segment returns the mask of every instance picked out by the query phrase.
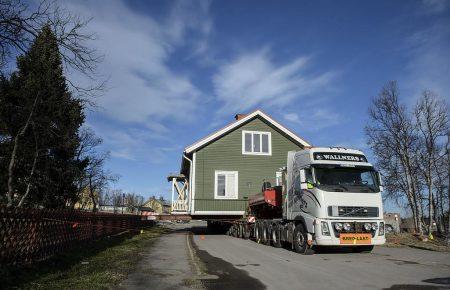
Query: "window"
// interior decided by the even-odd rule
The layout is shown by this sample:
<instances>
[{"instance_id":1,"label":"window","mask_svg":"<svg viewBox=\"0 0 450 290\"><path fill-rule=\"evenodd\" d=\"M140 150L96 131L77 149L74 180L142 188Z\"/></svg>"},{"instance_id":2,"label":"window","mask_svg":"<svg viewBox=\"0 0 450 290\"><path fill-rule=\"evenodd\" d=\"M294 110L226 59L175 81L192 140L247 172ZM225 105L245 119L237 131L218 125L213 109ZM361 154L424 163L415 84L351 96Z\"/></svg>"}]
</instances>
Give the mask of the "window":
<instances>
[{"instance_id":1,"label":"window","mask_svg":"<svg viewBox=\"0 0 450 290\"><path fill-rule=\"evenodd\" d=\"M271 132L246 131L242 131L242 154L257 155L271 155Z\"/></svg>"},{"instance_id":2,"label":"window","mask_svg":"<svg viewBox=\"0 0 450 290\"><path fill-rule=\"evenodd\" d=\"M376 173L372 168L353 168L331 167L318 167L320 166L314 168L316 177L317 183L321 187L336 191L360 192L367 191L378 192L379 188Z\"/></svg>"},{"instance_id":3,"label":"window","mask_svg":"<svg viewBox=\"0 0 450 290\"><path fill-rule=\"evenodd\" d=\"M314 181L312 173L312 170L309 168L307 168L303 171L305 171L305 178L306 182L311 183L312 183L313 185Z\"/></svg>"},{"instance_id":4,"label":"window","mask_svg":"<svg viewBox=\"0 0 450 290\"><path fill-rule=\"evenodd\" d=\"M238 171L215 171L215 199L238 199Z\"/></svg>"}]
</instances>

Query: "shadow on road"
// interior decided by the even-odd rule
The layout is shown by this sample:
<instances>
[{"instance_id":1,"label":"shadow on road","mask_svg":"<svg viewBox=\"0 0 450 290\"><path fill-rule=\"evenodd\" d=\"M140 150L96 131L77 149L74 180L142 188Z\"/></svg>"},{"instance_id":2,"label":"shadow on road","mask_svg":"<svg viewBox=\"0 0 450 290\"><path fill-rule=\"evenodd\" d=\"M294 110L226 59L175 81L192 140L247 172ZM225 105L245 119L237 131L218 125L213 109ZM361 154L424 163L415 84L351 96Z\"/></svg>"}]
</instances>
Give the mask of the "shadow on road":
<instances>
[{"instance_id":1,"label":"shadow on road","mask_svg":"<svg viewBox=\"0 0 450 290\"><path fill-rule=\"evenodd\" d=\"M201 261L206 269L208 275L213 275L217 277L213 279L208 278L206 279L200 279L203 286L207 289L212 289L216 290L225 289L266 289L266 286L260 281L250 276L247 271L237 268L231 263L219 258L210 255L207 251L201 250L198 247L193 241L193 236L190 235L191 244L195 251L198 257ZM200 233L204 232L199 227Z\"/></svg>"}]
</instances>

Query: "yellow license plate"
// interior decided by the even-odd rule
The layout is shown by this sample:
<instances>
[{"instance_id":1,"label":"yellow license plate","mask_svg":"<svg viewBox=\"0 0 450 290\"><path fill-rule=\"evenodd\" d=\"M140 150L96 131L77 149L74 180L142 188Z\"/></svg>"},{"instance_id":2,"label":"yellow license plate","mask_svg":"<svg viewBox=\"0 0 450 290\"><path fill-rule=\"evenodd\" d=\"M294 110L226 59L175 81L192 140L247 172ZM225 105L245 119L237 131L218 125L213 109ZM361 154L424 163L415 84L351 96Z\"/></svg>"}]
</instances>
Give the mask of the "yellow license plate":
<instances>
[{"instance_id":1,"label":"yellow license plate","mask_svg":"<svg viewBox=\"0 0 450 290\"><path fill-rule=\"evenodd\" d=\"M342 233L340 235L340 244L371 244L371 239L372 237L370 233L365 234L365 233L358 234Z\"/></svg>"}]
</instances>

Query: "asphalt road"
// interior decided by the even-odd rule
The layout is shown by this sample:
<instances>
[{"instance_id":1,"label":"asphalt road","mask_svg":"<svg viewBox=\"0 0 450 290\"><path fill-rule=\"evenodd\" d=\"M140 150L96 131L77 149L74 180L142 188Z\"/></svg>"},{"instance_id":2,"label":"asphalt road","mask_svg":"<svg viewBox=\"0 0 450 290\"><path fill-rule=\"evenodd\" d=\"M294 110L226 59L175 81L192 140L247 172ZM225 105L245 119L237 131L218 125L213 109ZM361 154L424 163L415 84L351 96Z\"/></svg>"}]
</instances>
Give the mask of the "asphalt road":
<instances>
[{"instance_id":1,"label":"asphalt road","mask_svg":"<svg viewBox=\"0 0 450 290\"><path fill-rule=\"evenodd\" d=\"M354 253L339 251L320 252L310 256L300 255L288 249L270 247L258 244L253 241L245 240L222 235L210 235L202 234L202 230L197 229L193 239L200 258L214 274L219 273L219 279L210 279L205 285L209 288L218 289L247 289L251 288L264 289L361 289L387 288L392 289L411 289L450 288L450 254L422 250L410 248L398 248L376 247L372 253ZM221 267L230 273L220 273ZM238 275L242 279L234 279L233 275Z\"/></svg>"},{"instance_id":2,"label":"asphalt road","mask_svg":"<svg viewBox=\"0 0 450 290\"><path fill-rule=\"evenodd\" d=\"M258 244L253 241L240 239L222 235L208 235L200 222L193 222L189 225L171 225L177 231L161 238L142 263L140 273L134 273L122 286L129 289L190 289L194 288L215 289L331 289L450 289L450 253L442 253L409 248L398 248L376 247L372 253L352 253L344 251L327 251L308 256L300 255L288 249L280 249Z\"/></svg>"}]
</instances>

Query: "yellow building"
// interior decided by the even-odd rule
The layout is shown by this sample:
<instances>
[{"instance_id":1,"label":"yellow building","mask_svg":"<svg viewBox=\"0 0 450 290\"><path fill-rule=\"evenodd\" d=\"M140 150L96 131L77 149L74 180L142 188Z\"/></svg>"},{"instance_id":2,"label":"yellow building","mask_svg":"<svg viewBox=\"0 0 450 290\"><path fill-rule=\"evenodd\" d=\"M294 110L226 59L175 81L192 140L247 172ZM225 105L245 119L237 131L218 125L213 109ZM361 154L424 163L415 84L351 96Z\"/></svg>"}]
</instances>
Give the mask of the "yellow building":
<instances>
[{"instance_id":1,"label":"yellow building","mask_svg":"<svg viewBox=\"0 0 450 290\"><path fill-rule=\"evenodd\" d=\"M149 208L153 209L154 212L160 214L170 214L171 206L167 201L160 199L154 198L156 197L152 197L142 205L142 208Z\"/></svg>"},{"instance_id":2,"label":"yellow building","mask_svg":"<svg viewBox=\"0 0 450 290\"><path fill-rule=\"evenodd\" d=\"M87 188L86 188L82 191L80 199L75 203L74 208L77 209L91 211L93 210L93 204L92 199L89 193L89 189ZM94 196L96 200L96 206L98 209L99 203L99 196L98 192L94 192Z\"/></svg>"}]
</instances>

